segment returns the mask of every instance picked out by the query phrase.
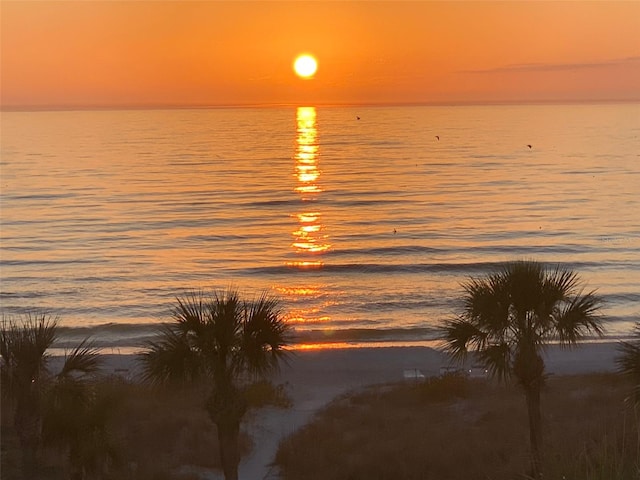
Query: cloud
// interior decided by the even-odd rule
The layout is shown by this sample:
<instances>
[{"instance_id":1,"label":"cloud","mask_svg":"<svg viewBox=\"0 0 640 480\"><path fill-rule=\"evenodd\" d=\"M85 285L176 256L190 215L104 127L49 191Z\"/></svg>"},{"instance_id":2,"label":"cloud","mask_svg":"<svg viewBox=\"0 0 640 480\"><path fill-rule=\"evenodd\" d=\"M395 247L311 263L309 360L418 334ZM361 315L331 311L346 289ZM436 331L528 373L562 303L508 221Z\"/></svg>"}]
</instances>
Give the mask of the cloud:
<instances>
[{"instance_id":1,"label":"cloud","mask_svg":"<svg viewBox=\"0 0 640 480\"><path fill-rule=\"evenodd\" d=\"M515 73L547 72L566 71L592 69L629 65L640 65L640 56L629 57L598 62L576 63L560 63L556 64L550 63L542 63L516 64L486 69L466 70L459 71L458 73L473 74Z\"/></svg>"}]
</instances>

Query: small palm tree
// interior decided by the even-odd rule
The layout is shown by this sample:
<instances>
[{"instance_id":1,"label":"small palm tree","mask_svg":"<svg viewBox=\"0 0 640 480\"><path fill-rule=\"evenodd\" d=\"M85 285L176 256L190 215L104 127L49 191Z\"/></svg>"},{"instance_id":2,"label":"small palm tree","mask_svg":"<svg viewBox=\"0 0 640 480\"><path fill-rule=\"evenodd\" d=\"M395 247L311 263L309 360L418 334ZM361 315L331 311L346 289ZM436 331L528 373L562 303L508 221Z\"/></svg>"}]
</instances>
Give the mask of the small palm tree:
<instances>
[{"instance_id":1,"label":"small palm tree","mask_svg":"<svg viewBox=\"0 0 640 480\"><path fill-rule=\"evenodd\" d=\"M492 375L504 381L513 375L524 391L528 410L531 450L531 476L537 479L542 477L540 392L545 380L545 365L541 354L544 346L555 341L564 346L572 346L587 334L602 334L601 321L598 312L602 301L592 291L583 295L581 284L576 273L560 267L550 270L540 263L533 261L519 261L505 264L500 270L483 278L470 280L462 285L465 291L463 311L459 317L445 323L443 330L446 350L456 359L462 360L469 351L475 352L478 359Z\"/></svg>"},{"instance_id":2,"label":"small palm tree","mask_svg":"<svg viewBox=\"0 0 640 480\"><path fill-rule=\"evenodd\" d=\"M108 427L110 418L114 411L114 399L100 390L95 381L95 374L99 367L99 356L95 347L85 340L66 356L61 371L50 379L45 398L43 412L43 442L66 452L69 477L73 480L82 480L89 474L99 477L109 463L118 457Z\"/></svg>"},{"instance_id":3,"label":"small palm tree","mask_svg":"<svg viewBox=\"0 0 640 480\"><path fill-rule=\"evenodd\" d=\"M96 373L99 367L99 361L95 349L84 342L65 358L61 371L56 376L52 375L49 363L51 357L48 351L57 339L57 319L51 317L47 314L29 314L21 321L3 319L0 331L0 354L2 358L1 378L3 395L14 405L14 424L19 438L22 451L23 473L27 479L34 477L37 469L37 452L43 440L43 428L50 423L51 399L56 399L55 392L64 379L67 383L73 379L76 395L86 395L86 376ZM69 404L63 401L64 408L69 408ZM69 398L56 398L67 402Z\"/></svg>"},{"instance_id":4,"label":"small palm tree","mask_svg":"<svg viewBox=\"0 0 640 480\"><path fill-rule=\"evenodd\" d=\"M21 445L23 473L26 477L34 476L37 464L37 454L41 438L41 403L43 384L46 380L48 358L47 351L55 339L55 330L57 321L44 314L35 315L29 314L22 323L9 319L3 319L0 335L0 353L2 357L2 372L1 376L3 396L12 402L14 411L14 425Z\"/></svg>"},{"instance_id":5,"label":"small palm tree","mask_svg":"<svg viewBox=\"0 0 640 480\"><path fill-rule=\"evenodd\" d=\"M620 373L630 378L633 383L633 390L631 399L635 407L640 407L640 323L637 323L633 333L633 340L629 342L620 342L619 349L620 355L615 359Z\"/></svg>"},{"instance_id":6,"label":"small palm tree","mask_svg":"<svg viewBox=\"0 0 640 480\"><path fill-rule=\"evenodd\" d=\"M188 294L178 298L173 313L174 322L164 327L159 340L149 342L142 356L144 378L154 382L205 382L207 386L205 406L211 419L217 426L223 472L227 480L237 480L240 456L238 443L240 422L247 409L247 404L242 388L246 375L261 376L278 369L280 361L284 358L287 341L288 326L284 321L277 300L264 294L252 302L242 302L236 290L231 289L208 297L201 292Z\"/></svg>"}]
</instances>

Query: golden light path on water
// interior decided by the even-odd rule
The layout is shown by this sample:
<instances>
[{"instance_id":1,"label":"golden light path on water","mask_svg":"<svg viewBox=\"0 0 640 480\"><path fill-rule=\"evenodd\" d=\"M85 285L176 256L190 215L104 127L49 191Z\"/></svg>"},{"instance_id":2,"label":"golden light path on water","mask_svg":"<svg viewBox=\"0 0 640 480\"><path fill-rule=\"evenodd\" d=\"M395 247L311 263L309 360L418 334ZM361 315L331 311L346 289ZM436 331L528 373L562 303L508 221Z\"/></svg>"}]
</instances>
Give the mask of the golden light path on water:
<instances>
[{"instance_id":1,"label":"golden light path on water","mask_svg":"<svg viewBox=\"0 0 640 480\"><path fill-rule=\"evenodd\" d=\"M332 247L322 221L322 214L319 210L315 201L323 191L320 182L321 171L318 164L319 158L319 141L316 123L316 107L298 107L296 111L296 140L293 158L295 183L294 190L299 196L303 209L290 215L297 220L297 226L292 232L293 239L291 246L298 259L286 263L291 267L307 269L320 268L323 264L320 257ZM319 317L320 307L303 307L306 299L324 295L322 287L317 284L306 284L293 287L277 287L278 292L289 299L294 304L301 304L301 308L294 308L289 312L288 319L290 323L304 324L312 318L314 322L331 320L327 315Z\"/></svg>"},{"instance_id":2,"label":"golden light path on water","mask_svg":"<svg viewBox=\"0 0 640 480\"><path fill-rule=\"evenodd\" d=\"M292 232L294 239L291 247L302 258L293 262L288 262L288 266L307 267L321 266L322 262L315 256L331 248L321 220L321 213L317 211L314 201L322 191L319 181L320 173L318 166L318 153L319 149L318 134L316 126L316 107L298 107L296 115L297 128L296 147L294 155L296 185L294 189L299 195L305 209L292 215L298 220L298 228Z\"/></svg>"},{"instance_id":3,"label":"golden light path on water","mask_svg":"<svg viewBox=\"0 0 640 480\"><path fill-rule=\"evenodd\" d=\"M300 266L319 266L323 263L317 258L309 258L307 254L316 255L329 250L331 246L321 220L321 214L315 207L314 200L322 191L319 181L320 173L318 166L318 155L319 145L316 124L316 107L298 107L296 116L297 124L296 150L294 155L297 184L294 190L299 194L305 209L295 214L300 227L293 231L294 241L292 245L295 252L306 256L303 260L294 262L293 265Z\"/></svg>"}]
</instances>

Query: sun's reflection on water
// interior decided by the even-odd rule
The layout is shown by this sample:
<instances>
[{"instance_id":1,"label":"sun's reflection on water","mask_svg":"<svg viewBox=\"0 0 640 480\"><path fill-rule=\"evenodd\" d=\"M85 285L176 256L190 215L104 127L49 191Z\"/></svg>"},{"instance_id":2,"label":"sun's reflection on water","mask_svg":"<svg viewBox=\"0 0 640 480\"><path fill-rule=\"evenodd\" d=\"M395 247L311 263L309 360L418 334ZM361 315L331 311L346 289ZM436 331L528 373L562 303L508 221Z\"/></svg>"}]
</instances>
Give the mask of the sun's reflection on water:
<instances>
[{"instance_id":1,"label":"sun's reflection on water","mask_svg":"<svg viewBox=\"0 0 640 480\"><path fill-rule=\"evenodd\" d=\"M293 177L295 181L293 188L300 200L300 208L290 214L296 223L291 233L293 238L291 244L293 258L285 263L289 266L301 270L321 269L323 265L322 257L332 246L326 233L320 206L318 201L323 191L320 180L321 172L319 165L320 146L316 121L316 107L298 107L296 113L296 133L295 150L293 155L294 165ZM303 327L325 323L331 320L326 314L326 309L333 302L326 298L326 285L310 279L307 275L294 277L302 281L293 285L281 286L276 287L280 295L284 296L290 304L288 322Z\"/></svg>"},{"instance_id":2,"label":"sun's reflection on water","mask_svg":"<svg viewBox=\"0 0 640 480\"><path fill-rule=\"evenodd\" d=\"M316 107L298 107L296 116L297 124L296 150L294 155L295 165L295 175L297 183L294 189L300 196L305 206L312 207L313 202L323 190L319 182L321 172L318 166L319 143L316 122ZM298 227L292 232L293 238L292 247L294 251L300 258L287 263L287 265L305 268L321 267L323 262L317 257L331 248L321 217L321 213L314 208L309 208L293 215L298 221Z\"/></svg>"}]
</instances>

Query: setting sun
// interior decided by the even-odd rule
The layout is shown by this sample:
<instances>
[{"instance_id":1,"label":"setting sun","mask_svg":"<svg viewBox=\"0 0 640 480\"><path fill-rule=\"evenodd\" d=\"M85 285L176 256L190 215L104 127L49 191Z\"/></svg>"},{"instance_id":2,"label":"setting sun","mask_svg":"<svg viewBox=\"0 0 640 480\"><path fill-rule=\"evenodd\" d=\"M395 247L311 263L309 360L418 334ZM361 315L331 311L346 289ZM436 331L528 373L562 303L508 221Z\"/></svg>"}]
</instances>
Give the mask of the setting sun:
<instances>
[{"instance_id":1,"label":"setting sun","mask_svg":"<svg viewBox=\"0 0 640 480\"><path fill-rule=\"evenodd\" d=\"M311 78L316 73L317 69L317 63L316 59L312 55L304 54L300 55L295 59L293 67L297 75L303 78Z\"/></svg>"}]
</instances>

